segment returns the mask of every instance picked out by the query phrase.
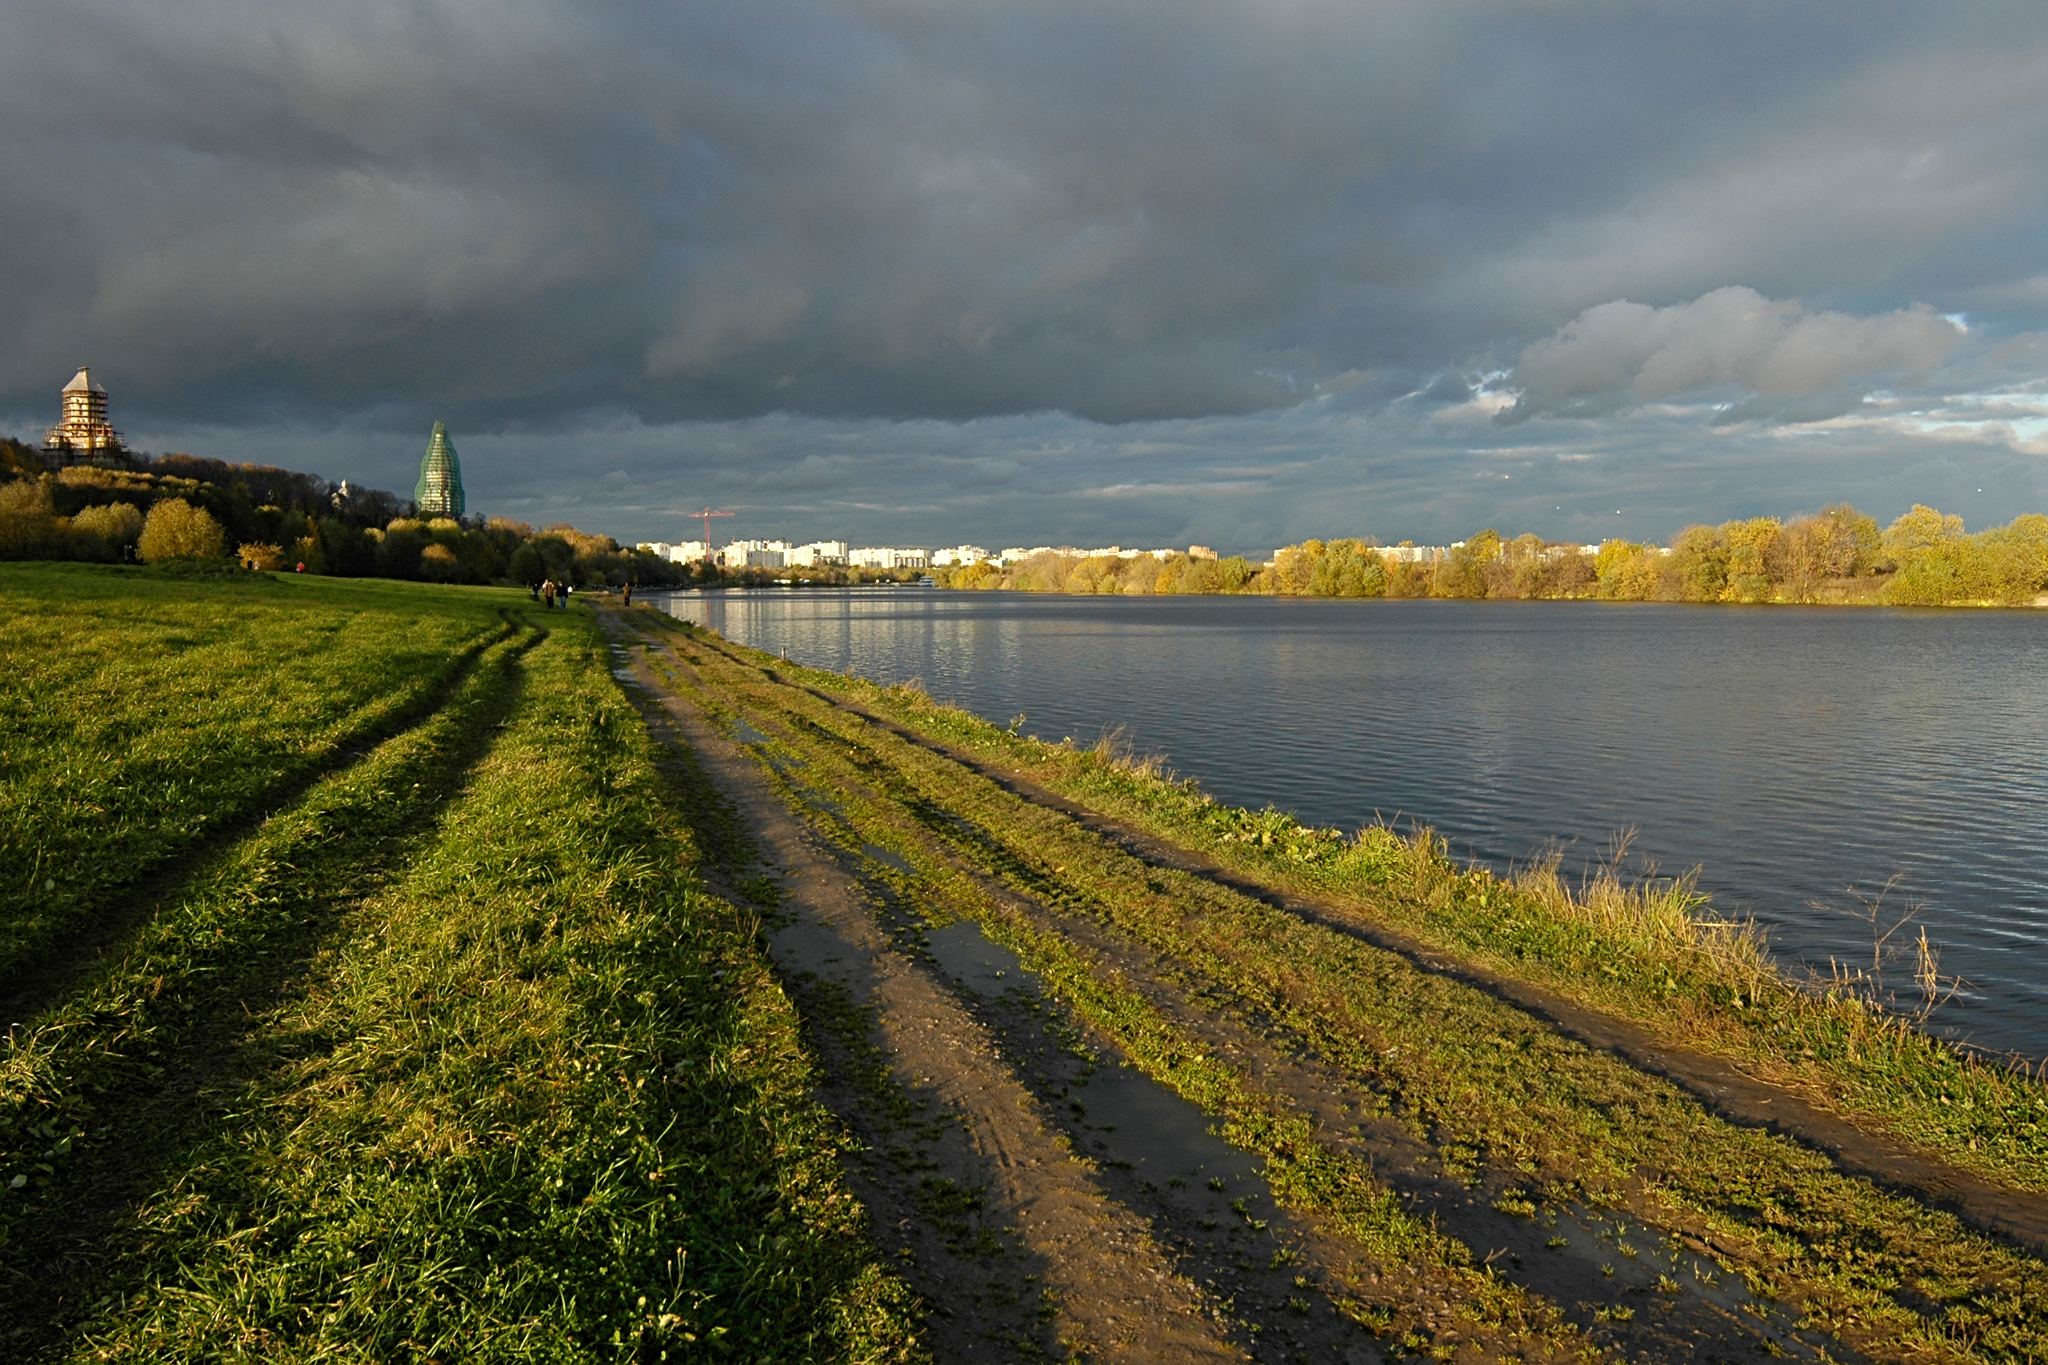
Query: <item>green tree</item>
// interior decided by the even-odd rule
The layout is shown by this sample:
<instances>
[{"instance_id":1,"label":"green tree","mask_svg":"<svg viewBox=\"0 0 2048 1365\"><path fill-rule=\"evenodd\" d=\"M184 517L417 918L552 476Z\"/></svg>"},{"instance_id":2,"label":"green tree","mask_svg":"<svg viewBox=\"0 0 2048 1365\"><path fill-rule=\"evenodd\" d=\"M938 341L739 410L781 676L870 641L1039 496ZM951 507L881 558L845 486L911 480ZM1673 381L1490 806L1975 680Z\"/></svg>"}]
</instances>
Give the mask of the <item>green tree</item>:
<instances>
[{"instance_id":1,"label":"green tree","mask_svg":"<svg viewBox=\"0 0 2048 1365\"><path fill-rule=\"evenodd\" d=\"M1723 600L1750 602L1768 602L1773 594L1770 566L1773 549L1783 529L1782 523L1772 516L1726 522L1719 529L1728 547L1728 584L1723 594Z\"/></svg>"},{"instance_id":2,"label":"green tree","mask_svg":"<svg viewBox=\"0 0 2048 1365\"><path fill-rule=\"evenodd\" d=\"M539 552L529 540L520 544L511 554L508 566L508 575L515 583L534 587L547 578L547 565Z\"/></svg>"},{"instance_id":3,"label":"green tree","mask_svg":"<svg viewBox=\"0 0 2048 1365\"><path fill-rule=\"evenodd\" d=\"M153 563L176 558L217 559L224 555L225 537L221 525L211 514L179 498L162 499L151 507L138 538L138 552L145 562Z\"/></svg>"},{"instance_id":4,"label":"green tree","mask_svg":"<svg viewBox=\"0 0 2048 1365\"><path fill-rule=\"evenodd\" d=\"M1454 548L1436 568L1430 591L1431 596L1451 598L1480 598L1486 596L1485 567L1501 557L1502 539L1496 530L1486 529Z\"/></svg>"},{"instance_id":5,"label":"green tree","mask_svg":"<svg viewBox=\"0 0 2048 1365\"><path fill-rule=\"evenodd\" d=\"M1964 524L1961 516L1941 514L1938 510L1916 503L1909 511L1897 518L1882 535L1882 551L1903 566L1910 557L1961 540L1964 534Z\"/></svg>"},{"instance_id":6,"label":"green tree","mask_svg":"<svg viewBox=\"0 0 2048 1365\"><path fill-rule=\"evenodd\" d=\"M1727 588L1729 573L1729 552L1726 538L1721 528L1696 524L1680 532L1673 542L1669 568L1679 599L1690 602L1713 602L1720 601Z\"/></svg>"},{"instance_id":7,"label":"green tree","mask_svg":"<svg viewBox=\"0 0 2048 1365\"><path fill-rule=\"evenodd\" d=\"M1385 595L1387 580L1384 564L1376 551L1359 540L1339 540L1326 543L1310 574L1307 590L1310 595L1333 597L1379 597Z\"/></svg>"},{"instance_id":8,"label":"green tree","mask_svg":"<svg viewBox=\"0 0 2048 1365\"><path fill-rule=\"evenodd\" d=\"M119 560L123 547L136 543L145 524L145 518L139 509L130 503L119 502L92 506L82 509L71 518L71 529L79 550L89 559Z\"/></svg>"},{"instance_id":9,"label":"green tree","mask_svg":"<svg viewBox=\"0 0 2048 1365\"><path fill-rule=\"evenodd\" d=\"M59 553L59 537L54 508L51 477L46 474L38 478L24 478L0 486L0 559L33 559L49 557Z\"/></svg>"}]
</instances>

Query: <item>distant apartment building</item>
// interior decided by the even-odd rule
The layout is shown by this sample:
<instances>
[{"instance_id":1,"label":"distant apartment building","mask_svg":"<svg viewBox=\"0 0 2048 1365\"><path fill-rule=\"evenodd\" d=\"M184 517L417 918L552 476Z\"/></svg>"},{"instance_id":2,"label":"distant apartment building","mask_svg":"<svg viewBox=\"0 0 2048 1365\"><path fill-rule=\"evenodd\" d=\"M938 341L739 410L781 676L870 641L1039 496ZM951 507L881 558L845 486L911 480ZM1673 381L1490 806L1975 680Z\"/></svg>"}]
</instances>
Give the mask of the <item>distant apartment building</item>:
<instances>
[{"instance_id":1,"label":"distant apartment building","mask_svg":"<svg viewBox=\"0 0 2048 1365\"><path fill-rule=\"evenodd\" d=\"M785 555L786 565L800 567L822 567L845 566L848 561L848 546L846 542L834 540L813 542L790 548Z\"/></svg>"},{"instance_id":2,"label":"distant apartment building","mask_svg":"<svg viewBox=\"0 0 2048 1365\"><path fill-rule=\"evenodd\" d=\"M981 563L991 559L989 552L981 547L970 545L962 545L949 549L938 550L930 556L930 564L934 567L962 567Z\"/></svg>"},{"instance_id":3,"label":"distant apartment building","mask_svg":"<svg viewBox=\"0 0 2048 1365\"><path fill-rule=\"evenodd\" d=\"M1201 545L1189 545L1187 552L1189 559L1215 561L1219 559L1217 551L1210 547Z\"/></svg>"},{"instance_id":4,"label":"distant apartment building","mask_svg":"<svg viewBox=\"0 0 2048 1365\"><path fill-rule=\"evenodd\" d=\"M904 569L925 569L931 567L931 557L928 551L918 548L863 547L849 550L847 562L850 567L887 570Z\"/></svg>"},{"instance_id":5,"label":"distant apartment building","mask_svg":"<svg viewBox=\"0 0 2048 1365\"><path fill-rule=\"evenodd\" d=\"M656 542L642 542L636 548L649 552L659 558L676 563L694 563L704 561L708 555L708 548L703 541L689 541L678 543Z\"/></svg>"},{"instance_id":6,"label":"distant apartment building","mask_svg":"<svg viewBox=\"0 0 2048 1365\"><path fill-rule=\"evenodd\" d=\"M1379 553L1384 560L1391 563L1436 563L1445 558L1454 547L1428 546L1406 545L1380 548Z\"/></svg>"},{"instance_id":7,"label":"distant apartment building","mask_svg":"<svg viewBox=\"0 0 2048 1365\"><path fill-rule=\"evenodd\" d=\"M785 567L790 546L788 542L780 540L737 540L726 545L719 553L719 562L726 568L778 568Z\"/></svg>"}]
</instances>

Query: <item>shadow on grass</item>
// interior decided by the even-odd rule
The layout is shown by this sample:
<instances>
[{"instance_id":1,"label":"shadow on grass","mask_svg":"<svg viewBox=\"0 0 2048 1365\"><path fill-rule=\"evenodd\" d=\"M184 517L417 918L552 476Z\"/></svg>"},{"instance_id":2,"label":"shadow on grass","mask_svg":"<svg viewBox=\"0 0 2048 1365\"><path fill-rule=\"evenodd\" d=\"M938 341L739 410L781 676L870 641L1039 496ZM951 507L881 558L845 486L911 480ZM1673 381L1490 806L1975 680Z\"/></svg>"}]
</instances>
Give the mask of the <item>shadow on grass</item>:
<instances>
[{"instance_id":1,"label":"shadow on grass","mask_svg":"<svg viewBox=\"0 0 2048 1365\"><path fill-rule=\"evenodd\" d=\"M245 937L212 949L211 961L185 975L160 975L146 998L163 1022L139 1049L119 1050L134 1025L117 1015L86 1015L73 1026L113 1031L72 1076L67 1095L44 1096L43 1116L26 1115L27 1131L0 1132L9 1147L48 1140L42 1177L0 1201L0 1356L15 1361L61 1356L77 1323L145 1280L152 1271L148 1233L135 1219L137 1204L175 1179L183 1153L238 1118L256 1079L326 1040L266 1036L263 1019L302 985L318 954L332 942L349 909L394 882L415 852L435 839L451 804L526 691L522 656L545 636L537 631L490 666L503 672L448 744L382 792L343 811L347 824L337 837L317 838L288 860L287 880L261 889L276 904ZM473 655L437 694L436 711L417 717L388 743L436 715L479 662ZM323 774L329 778L369 756L357 753ZM196 855L183 861L194 879L206 866Z\"/></svg>"},{"instance_id":2,"label":"shadow on grass","mask_svg":"<svg viewBox=\"0 0 2048 1365\"><path fill-rule=\"evenodd\" d=\"M509 614L503 613L505 628L475 641L458 653L443 677L412 704L344 737L327 757L281 773L269 788L250 797L244 809L227 817L194 842L139 869L136 875L101 892L94 902L67 917L69 922L33 946L33 960L0 975L0 1028L10 1028L46 1012L125 953L143 927L166 905L175 902L197 875L223 852L244 840L267 821L296 807L321 783L360 764L382 744L418 728L439 713L466 682L486 652L509 637L515 628Z\"/></svg>"}]
</instances>

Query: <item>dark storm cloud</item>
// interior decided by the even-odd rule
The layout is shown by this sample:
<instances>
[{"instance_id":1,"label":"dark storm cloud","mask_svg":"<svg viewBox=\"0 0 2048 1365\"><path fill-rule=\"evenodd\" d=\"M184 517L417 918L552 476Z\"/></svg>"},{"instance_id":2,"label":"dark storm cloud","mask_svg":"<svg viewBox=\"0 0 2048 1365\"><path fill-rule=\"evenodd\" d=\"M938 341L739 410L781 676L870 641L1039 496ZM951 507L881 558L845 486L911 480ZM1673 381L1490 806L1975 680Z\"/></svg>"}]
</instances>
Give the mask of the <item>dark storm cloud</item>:
<instances>
[{"instance_id":1,"label":"dark storm cloud","mask_svg":"<svg viewBox=\"0 0 2048 1365\"><path fill-rule=\"evenodd\" d=\"M447 416L498 457L507 498L597 497L620 481L666 481L678 503L732 494L817 502L877 532L914 505L1078 522L1062 539L1122 515L1144 526L1273 539L1365 486L1449 525L1494 445L1590 447L1664 471L1667 507L1699 485L1686 462L1784 461L1772 427L1795 425L1862 452L1856 469L1915 468L1928 440L2025 453L2033 429L1952 417L2043 372L1993 350L2048 323L2043 251L2048 25L2037 5L1298 3L309 3L208 0L177 6L2 0L0 173L7 188L0 410L35 420L76 361L98 365L130 430L157 442L314 453L402 487L426 417Z\"/></svg>"}]
</instances>

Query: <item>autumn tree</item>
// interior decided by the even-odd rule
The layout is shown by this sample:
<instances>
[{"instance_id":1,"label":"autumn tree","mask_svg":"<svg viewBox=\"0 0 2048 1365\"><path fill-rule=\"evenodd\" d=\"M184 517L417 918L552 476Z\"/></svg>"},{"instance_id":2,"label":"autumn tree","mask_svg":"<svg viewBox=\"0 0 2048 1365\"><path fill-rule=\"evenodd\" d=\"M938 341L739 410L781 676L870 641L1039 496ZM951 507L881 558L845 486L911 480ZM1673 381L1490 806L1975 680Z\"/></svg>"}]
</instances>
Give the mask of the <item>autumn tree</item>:
<instances>
[{"instance_id":1,"label":"autumn tree","mask_svg":"<svg viewBox=\"0 0 2048 1365\"><path fill-rule=\"evenodd\" d=\"M151 507L138 538L138 552L143 560L150 563L179 558L218 559L224 554L224 533L220 524L210 513L179 498L162 499Z\"/></svg>"}]
</instances>

